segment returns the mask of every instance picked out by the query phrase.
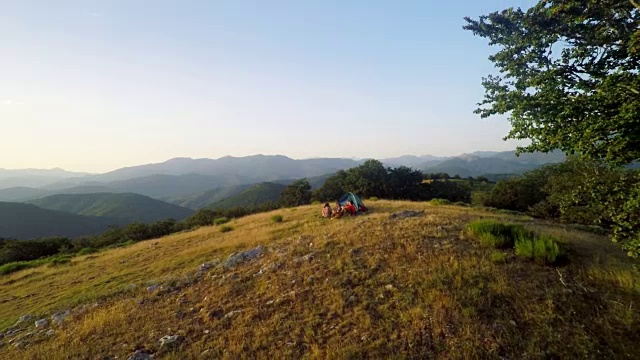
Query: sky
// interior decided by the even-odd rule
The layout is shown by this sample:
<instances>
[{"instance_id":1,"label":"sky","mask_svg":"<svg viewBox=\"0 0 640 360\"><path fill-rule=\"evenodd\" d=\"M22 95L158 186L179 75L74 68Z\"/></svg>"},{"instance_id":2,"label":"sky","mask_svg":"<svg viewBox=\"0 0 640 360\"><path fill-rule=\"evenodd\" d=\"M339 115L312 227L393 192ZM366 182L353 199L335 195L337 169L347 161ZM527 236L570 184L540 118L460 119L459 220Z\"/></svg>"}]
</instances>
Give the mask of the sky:
<instances>
[{"instance_id":1,"label":"sky","mask_svg":"<svg viewBox=\"0 0 640 360\"><path fill-rule=\"evenodd\" d=\"M218 158L227 155L280 154L295 158L331 157L384 158L409 154L446 156L481 150L513 150L518 143L501 140L511 127L505 117L482 119L472 112L483 96L481 78L495 71L487 57L495 51L485 41L462 29L464 15L473 17L510 7L530 8L535 0L381 1L273 1L176 1L98 1L0 0L0 168L62 168L76 171L103 172L126 166L165 161L173 157Z\"/></svg>"}]
</instances>

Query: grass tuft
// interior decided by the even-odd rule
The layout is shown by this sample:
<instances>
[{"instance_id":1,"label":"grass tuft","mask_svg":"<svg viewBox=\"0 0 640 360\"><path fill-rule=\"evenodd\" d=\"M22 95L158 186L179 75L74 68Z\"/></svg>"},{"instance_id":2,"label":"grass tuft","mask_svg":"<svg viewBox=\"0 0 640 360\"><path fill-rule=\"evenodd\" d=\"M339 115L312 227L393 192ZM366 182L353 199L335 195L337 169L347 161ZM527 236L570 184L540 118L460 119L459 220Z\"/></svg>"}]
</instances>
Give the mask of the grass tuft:
<instances>
[{"instance_id":1,"label":"grass tuft","mask_svg":"<svg viewBox=\"0 0 640 360\"><path fill-rule=\"evenodd\" d=\"M441 199L437 198L429 201L430 204L433 205L446 205L451 204L451 201L450 201L446 199Z\"/></svg>"},{"instance_id":2,"label":"grass tuft","mask_svg":"<svg viewBox=\"0 0 640 360\"><path fill-rule=\"evenodd\" d=\"M506 261L507 255L504 253L500 251L493 251L491 254L491 261L494 263L505 263Z\"/></svg>"},{"instance_id":3,"label":"grass tuft","mask_svg":"<svg viewBox=\"0 0 640 360\"><path fill-rule=\"evenodd\" d=\"M222 217L214 219L213 224L216 225L221 225L226 223L230 221L229 220L227 217Z\"/></svg>"},{"instance_id":4,"label":"grass tuft","mask_svg":"<svg viewBox=\"0 0 640 360\"><path fill-rule=\"evenodd\" d=\"M234 230L234 228L230 226L225 225L221 227L220 228L220 232L224 233L229 232Z\"/></svg>"},{"instance_id":5,"label":"grass tuft","mask_svg":"<svg viewBox=\"0 0 640 360\"><path fill-rule=\"evenodd\" d=\"M86 255L96 253L98 250L94 248L90 247L86 247L88 248L82 248L82 249L78 251L77 255Z\"/></svg>"},{"instance_id":6,"label":"grass tuft","mask_svg":"<svg viewBox=\"0 0 640 360\"><path fill-rule=\"evenodd\" d=\"M485 246L495 248L510 248L514 246L516 238L527 238L533 236L533 233L525 229L524 226L515 224L505 223L493 220L479 220L473 222L468 225L468 230L480 239L481 243Z\"/></svg>"},{"instance_id":7,"label":"grass tuft","mask_svg":"<svg viewBox=\"0 0 640 360\"><path fill-rule=\"evenodd\" d=\"M553 264L557 262L563 255L563 253L555 238L545 235L539 236L523 237L516 239L515 246L515 254L522 257L528 258L540 263Z\"/></svg>"},{"instance_id":8,"label":"grass tuft","mask_svg":"<svg viewBox=\"0 0 640 360\"><path fill-rule=\"evenodd\" d=\"M283 220L283 216L281 215L275 215L271 217L271 221L275 223L281 223Z\"/></svg>"}]
</instances>

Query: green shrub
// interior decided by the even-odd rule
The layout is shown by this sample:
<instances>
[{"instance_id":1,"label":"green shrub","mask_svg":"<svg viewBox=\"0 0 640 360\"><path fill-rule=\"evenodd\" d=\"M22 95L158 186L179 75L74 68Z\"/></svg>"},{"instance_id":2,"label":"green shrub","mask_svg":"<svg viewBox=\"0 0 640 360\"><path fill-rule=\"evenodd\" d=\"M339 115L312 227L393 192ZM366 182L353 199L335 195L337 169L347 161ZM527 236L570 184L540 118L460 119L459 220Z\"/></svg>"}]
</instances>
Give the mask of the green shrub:
<instances>
[{"instance_id":1,"label":"green shrub","mask_svg":"<svg viewBox=\"0 0 640 360\"><path fill-rule=\"evenodd\" d=\"M41 265L41 262L35 261L20 261L18 262L13 262L5 264L1 266L0 267L0 275L4 275L8 274L24 269L34 267Z\"/></svg>"},{"instance_id":2,"label":"green shrub","mask_svg":"<svg viewBox=\"0 0 640 360\"><path fill-rule=\"evenodd\" d=\"M50 261L50 266L54 267L52 266L66 265L71 263L71 259L68 257L57 257L59 258L55 258Z\"/></svg>"},{"instance_id":3,"label":"green shrub","mask_svg":"<svg viewBox=\"0 0 640 360\"><path fill-rule=\"evenodd\" d=\"M275 223L281 223L283 220L283 216L281 215L275 215L271 217L271 221Z\"/></svg>"},{"instance_id":4,"label":"green shrub","mask_svg":"<svg viewBox=\"0 0 640 360\"><path fill-rule=\"evenodd\" d=\"M516 240L515 245L515 251L516 255L531 259L539 263L554 264L563 256L561 249L556 240L552 237L544 235L539 236L523 237Z\"/></svg>"},{"instance_id":5,"label":"green shrub","mask_svg":"<svg viewBox=\"0 0 640 360\"><path fill-rule=\"evenodd\" d=\"M491 254L491 261L495 263L505 263L506 261L507 255L504 253L500 251L493 251Z\"/></svg>"},{"instance_id":6,"label":"green shrub","mask_svg":"<svg viewBox=\"0 0 640 360\"><path fill-rule=\"evenodd\" d=\"M367 200L370 201L378 201L379 199L379 198L374 196L372 197L371 197Z\"/></svg>"},{"instance_id":7,"label":"green shrub","mask_svg":"<svg viewBox=\"0 0 640 360\"><path fill-rule=\"evenodd\" d=\"M481 243L485 246L495 248L509 248L513 247L516 239L533 236L531 232L525 229L522 225L503 223L493 220L478 220L468 224L468 231L479 238Z\"/></svg>"},{"instance_id":8,"label":"green shrub","mask_svg":"<svg viewBox=\"0 0 640 360\"><path fill-rule=\"evenodd\" d=\"M435 198L435 199L430 200L429 203L433 205L446 205L451 203L452 202L446 199Z\"/></svg>"},{"instance_id":9,"label":"green shrub","mask_svg":"<svg viewBox=\"0 0 640 360\"><path fill-rule=\"evenodd\" d=\"M220 228L220 232L224 233L229 232L234 230L234 228L230 226L225 225Z\"/></svg>"},{"instance_id":10,"label":"green shrub","mask_svg":"<svg viewBox=\"0 0 640 360\"><path fill-rule=\"evenodd\" d=\"M226 223L230 221L229 220L227 217L221 217L213 220L213 224L216 225L221 225Z\"/></svg>"},{"instance_id":11,"label":"green shrub","mask_svg":"<svg viewBox=\"0 0 640 360\"><path fill-rule=\"evenodd\" d=\"M87 248L83 248L78 251L77 255L86 255L94 253L98 251L97 249L90 247L85 247Z\"/></svg>"}]
</instances>

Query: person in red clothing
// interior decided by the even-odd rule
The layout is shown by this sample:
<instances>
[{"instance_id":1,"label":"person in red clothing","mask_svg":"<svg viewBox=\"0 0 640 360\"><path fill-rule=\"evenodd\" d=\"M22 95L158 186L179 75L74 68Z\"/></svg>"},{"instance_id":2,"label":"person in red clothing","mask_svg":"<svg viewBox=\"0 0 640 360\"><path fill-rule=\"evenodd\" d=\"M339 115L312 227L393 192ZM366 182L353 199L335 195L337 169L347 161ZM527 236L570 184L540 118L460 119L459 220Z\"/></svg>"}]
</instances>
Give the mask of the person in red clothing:
<instances>
[{"instance_id":1,"label":"person in red clothing","mask_svg":"<svg viewBox=\"0 0 640 360\"><path fill-rule=\"evenodd\" d=\"M345 208L346 212L347 212L353 216L356 214L356 209L354 205L349 201L347 201L347 203L344 208Z\"/></svg>"}]
</instances>

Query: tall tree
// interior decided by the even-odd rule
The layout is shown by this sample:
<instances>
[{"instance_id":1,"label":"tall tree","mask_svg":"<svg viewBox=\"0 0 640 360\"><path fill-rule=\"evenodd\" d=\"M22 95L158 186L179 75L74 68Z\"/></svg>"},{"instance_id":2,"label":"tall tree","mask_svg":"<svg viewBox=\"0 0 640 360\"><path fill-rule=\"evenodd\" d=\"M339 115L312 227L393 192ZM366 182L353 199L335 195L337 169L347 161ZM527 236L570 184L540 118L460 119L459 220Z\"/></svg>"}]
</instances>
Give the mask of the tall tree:
<instances>
[{"instance_id":1,"label":"tall tree","mask_svg":"<svg viewBox=\"0 0 640 360\"><path fill-rule=\"evenodd\" d=\"M635 0L542 0L527 11L512 8L482 16L477 20L465 18L467 25L463 27L500 48L490 59L501 74L484 77L485 97L476 111L483 117L499 114L507 114L513 128L504 139L529 139L532 144L519 148L519 151L549 151L557 148L570 153L578 152L590 158L601 159L616 165L627 164L640 158L640 9Z\"/></svg>"},{"instance_id":2,"label":"tall tree","mask_svg":"<svg viewBox=\"0 0 640 360\"><path fill-rule=\"evenodd\" d=\"M309 204L312 196L311 187L307 179L301 179L297 180L290 185L285 188L280 195L279 200L279 204L286 207L292 207Z\"/></svg>"}]
</instances>

